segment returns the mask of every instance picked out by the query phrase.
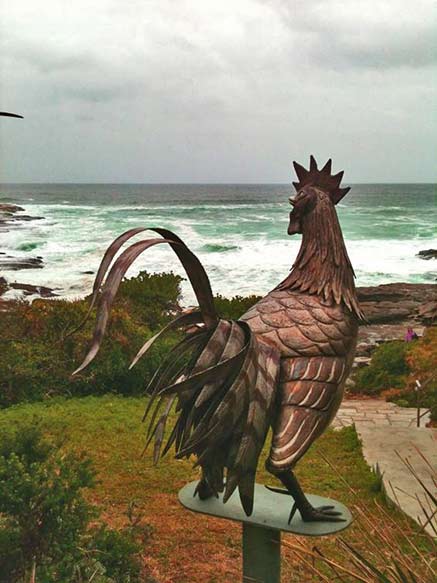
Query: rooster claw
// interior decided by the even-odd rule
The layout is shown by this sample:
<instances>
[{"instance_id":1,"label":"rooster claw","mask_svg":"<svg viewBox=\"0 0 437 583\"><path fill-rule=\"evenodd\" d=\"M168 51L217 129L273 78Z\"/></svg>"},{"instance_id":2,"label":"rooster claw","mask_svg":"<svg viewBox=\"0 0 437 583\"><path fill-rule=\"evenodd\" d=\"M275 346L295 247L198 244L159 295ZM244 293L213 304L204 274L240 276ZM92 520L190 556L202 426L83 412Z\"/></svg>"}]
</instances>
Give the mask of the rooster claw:
<instances>
[{"instance_id":1,"label":"rooster claw","mask_svg":"<svg viewBox=\"0 0 437 583\"><path fill-rule=\"evenodd\" d=\"M265 486L266 488L271 491L276 493L283 494L291 496L292 494L286 489L274 487L266 485Z\"/></svg>"},{"instance_id":2,"label":"rooster claw","mask_svg":"<svg viewBox=\"0 0 437 583\"><path fill-rule=\"evenodd\" d=\"M345 522L346 518L342 518L342 512L335 510L335 505L325 505L318 507L313 507L307 503L308 505L303 504L301 508L294 502L288 520L289 525L298 509L304 522ZM285 489L264 485L267 489L275 493L293 496L287 489Z\"/></svg>"},{"instance_id":3,"label":"rooster claw","mask_svg":"<svg viewBox=\"0 0 437 583\"><path fill-rule=\"evenodd\" d=\"M193 493L193 497L197 497L195 496L198 495L200 500L205 500L213 496L218 497L218 493L211 489L206 480L202 478L197 484L195 488Z\"/></svg>"},{"instance_id":4,"label":"rooster claw","mask_svg":"<svg viewBox=\"0 0 437 583\"><path fill-rule=\"evenodd\" d=\"M345 522L346 518L342 518L342 513L333 509L336 507L332 506L322 506L320 507L313 507L307 508L301 511L302 520L305 522Z\"/></svg>"}]
</instances>

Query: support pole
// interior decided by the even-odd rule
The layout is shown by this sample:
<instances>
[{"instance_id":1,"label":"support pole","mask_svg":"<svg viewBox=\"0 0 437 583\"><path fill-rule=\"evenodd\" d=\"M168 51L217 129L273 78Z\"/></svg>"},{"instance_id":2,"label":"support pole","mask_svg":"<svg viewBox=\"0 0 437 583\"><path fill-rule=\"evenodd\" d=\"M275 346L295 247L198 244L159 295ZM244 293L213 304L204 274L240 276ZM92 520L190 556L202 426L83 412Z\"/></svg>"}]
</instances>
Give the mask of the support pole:
<instances>
[{"instance_id":1,"label":"support pole","mask_svg":"<svg viewBox=\"0 0 437 583\"><path fill-rule=\"evenodd\" d=\"M254 526L248 523L243 523L243 583L280 583L280 566L281 562L280 539L281 535L280 531L259 526Z\"/></svg>"},{"instance_id":2,"label":"support pole","mask_svg":"<svg viewBox=\"0 0 437 583\"><path fill-rule=\"evenodd\" d=\"M304 536L322 536L334 534L348 527L352 521L352 516L347 508L337 501L310 494L305 495L313 507L329 505L338 510L343 518L343 522L304 522L297 511L289 523L288 521L290 501L289 497L268 489L263 485L255 484L254 495L254 511L249 517L245 514L238 496L235 492L227 502L223 503L221 495L202 500L196 495L197 480L184 486L179 492L179 500L185 508L206 515L213 516L242 523L243 571L243 583L280 583L281 544L281 531Z\"/></svg>"}]
</instances>

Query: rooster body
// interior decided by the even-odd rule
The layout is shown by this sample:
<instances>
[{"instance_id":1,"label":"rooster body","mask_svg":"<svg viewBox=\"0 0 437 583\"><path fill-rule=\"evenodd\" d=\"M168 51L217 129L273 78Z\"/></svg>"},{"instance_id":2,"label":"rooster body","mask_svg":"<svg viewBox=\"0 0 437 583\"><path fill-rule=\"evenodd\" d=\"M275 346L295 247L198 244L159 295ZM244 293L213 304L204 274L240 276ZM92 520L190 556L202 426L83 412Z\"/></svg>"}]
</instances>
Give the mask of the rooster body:
<instances>
[{"instance_id":1,"label":"rooster body","mask_svg":"<svg viewBox=\"0 0 437 583\"><path fill-rule=\"evenodd\" d=\"M185 337L168 354L149 383L147 391L150 397L145 416L149 419L148 441L154 440L154 457L156 462L174 446L178 458L194 456L203 473L196 492L203 499L223 493L223 502L227 501L237 487L246 515L252 513L256 469L269 429L273 429L271 449L266 466L283 484L294 500L290 520L297 509L305 521L337 521L343 519L330 507L312 508L293 472L294 466L327 427L337 411L342 399L344 386L354 356L359 322L363 317L356 298L353 270L347 254L335 207L350 188L339 188L343 172L331 176L331 160L320 171L312 156L309 171L294 163L299 181L294 183L297 193L292 200L288 234L302 233L302 245L290 273L282 282L237 321L226 321L217 314L208 277L199 260L174 233L164 229L151 229L163 237L133 243L115 261L102 284L111 263L121 246L131 237L146 229L133 229L118 237L106 251L96 277L90 309L98 302L96 326L91 347L78 372L94 358L100 347L112 304L122 277L139 254L156 244L169 244L185 268L199 303L199 309L182 314L142 347L132 365L147 352L152 344L163 334L175 329L185 332ZM166 434L167 420L175 404L177 415L170 432Z\"/></svg>"},{"instance_id":2,"label":"rooster body","mask_svg":"<svg viewBox=\"0 0 437 583\"><path fill-rule=\"evenodd\" d=\"M255 305L242 317L261 341L276 348L280 354L280 371L276 396L277 412L273 420L273 439L267 467L275 471L285 470L294 466L314 441L328 426L335 415L342 400L345 381L350 371L357 337L357 320L349 310L341 305L331 305L319 297L290 290L274 290Z\"/></svg>"}]
</instances>

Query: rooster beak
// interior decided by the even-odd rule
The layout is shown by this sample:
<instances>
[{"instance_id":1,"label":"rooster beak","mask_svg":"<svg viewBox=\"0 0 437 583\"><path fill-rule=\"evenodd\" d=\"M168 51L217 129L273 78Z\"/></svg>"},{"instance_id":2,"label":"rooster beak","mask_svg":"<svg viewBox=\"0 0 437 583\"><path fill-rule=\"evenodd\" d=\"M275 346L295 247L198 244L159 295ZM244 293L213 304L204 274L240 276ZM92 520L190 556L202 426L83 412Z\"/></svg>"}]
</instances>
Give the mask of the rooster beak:
<instances>
[{"instance_id":1,"label":"rooster beak","mask_svg":"<svg viewBox=\"0 0 437 583\"><path fill-rule=\"evenodd\" d=\"M289 200L289 201L291 205L292 206L294 207L296 203L296 202L295 198L290 197Z\"/></svg>"}]
</instances>

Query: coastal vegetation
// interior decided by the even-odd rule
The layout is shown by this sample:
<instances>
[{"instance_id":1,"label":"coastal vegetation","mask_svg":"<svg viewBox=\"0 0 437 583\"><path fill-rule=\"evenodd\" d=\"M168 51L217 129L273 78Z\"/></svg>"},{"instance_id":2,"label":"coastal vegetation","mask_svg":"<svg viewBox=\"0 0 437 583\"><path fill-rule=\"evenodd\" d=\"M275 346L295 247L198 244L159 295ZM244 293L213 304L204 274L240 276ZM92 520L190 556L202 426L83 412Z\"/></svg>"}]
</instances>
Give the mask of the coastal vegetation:
<instances>
[{"instance_id":1,"label":"coastal vegetation","mask_svg":"<svg viewBox=\"0 0 437 583\"><path fill-rule=\"evenodd\" d=\"M23 424L19 419L11 426L0 425L0 583L13 583L32 581L67 583L77 583L94 580L100 583L135 583L140 581L139 542L146 543L148 530L138 528L137 523L133 521L121 530L112 529L100 520L97 506L86 499L85 493L96 486L96 474L90 458L82 453L78 454L71 450L63 451L59 434L49 439L36 424Z\"/></svg>"},{"instance_id":2,"label":"coastal vegetation","mask_svg":"<svg viewBox=\"0 0 437 583\"><path fill-rule=\"evenodd\" d=\"M168 322L180 309L181 277L173 273L150 274L144 271L137 276L123 281L113 309L103 348L91 366L75 378L70 375L84 356L92 334L93 317L82 327L77 329L88 311L88 299L72 301L58 299L27 301L9 301L0 320L0 408L26 401L37 401L59 396L79 396L115 393L127 396L141 395L162 357L177 338L173 335L156 345L146 359L142 359L132 370L128 370L130 362L142 344ZM405 406L416 406L415 379L425 384L421 398L422 406L432 408L433 419L437 420L437 379L431 379L437 358L437 327L426 327L424 337L409 343L401 341L386 342L374 349L370 365L359 369L354 376L355 385L350 389L352 393L383 396ZM217 294L215 301L219 313L223 318L236 319L258 301L258 296L227 298Z\"/></svg>"},{"instance_id":3,"label":"coastal vegetation","mask_svg":"<svg viewBox=\"0 0 437 583\"><path fill-rule=\"evenodd\" d=\"M354 385L350 392L368 395L379 395L402 406L415 407L419 402L421 407L430 409L431 421L437 421L437 378L435 369L437 360L437 327L433 326L425 329L423 337L411 342L395 341L387 342L377 347L374 351L369 365L359 369L354 376ZM416 384L416 379L422 384L419 390Z\"/></svg>"},{"instance_id":4,"label":"coastal vegetation","mask_svg":"<svg viewBox=\"0 0 437 583\"><path fill-rule=\"evenodd\" d=\"M145 387L164 352L178 337L162 342L130 372L127 367L141 345L179 311L181 277L171 273L153 275L143 272L136 277L122 282L102 350L91 366L75 378L70 375L84 356L92 333L93 319L80 327L88 308L88 301L42 300L9 302L0 320L0 451L0 557L0 582L73 583L177 583L215 582L240 578L240 532L237 525L184 512L177 503L177 490L199 474L189 460L175 460L170 457L156 471L149 455L141 456L146 436L140 421L146 405ZM427 581L430 571L426 559L433 543L401 512L385 505L380 478L365 464L356 432L352 427L337 431L328 431L311 449L298 468L305 490L334 497L349 505L357 518L352 527L338 537L313 543L293 537L284 537L284 576L287 581L309 581L317 569L319 580L332 580L331 557L345 580L393 581L397 579L353 578L348 572L363 576L363 564L357 568L357 555L384 569L393 556L416 573L417 581ZM428 378L436 358L437 328L429 327L422 339L409 343L387 343L377 349L371 365L358 373L357 386L369 395L386 388L388 397L410 403L412 383L418 374ZM218 312L225 318L236 318L258 300L257 296L228 298L216 297ZM271 479L264 470L261 459L257 481L268 484ZM370 539L379 532L382 547L375 553ZM201 560L192 561L193 548Z\"/></svg>"},{"instance_id":5,"label":"coastal vegetation","mask_svg":"<svg viewBox=\"0 0 437 583\"><path fill-rule=\"evenodd\" d=\"M105 576L124 583L124 579L113 574L101 553L111 544L114 531L121 533L114 545L118 564L130 569L132 583L136 566L140 564L139 581L165 583L215 583L241 579L241 532L238 524L188 512L177 503L177 492L187 482L198 478L198 469L193 469L192 460L176 460L170 455L155 468L149 451L142 457L146 430L140 422L147 402L144 398L108 394L75 398L58 397L41 402L16 405L0 411L0 438L16 426L18 434L24 435L37 423L46 443L55 444L54 452L48 456L53 469L47 474L50 481L56 468L71 467L62 474L70 477L75 485L69 489L85 503L93 505L100 516L90 521L82 521L76 537L70 537L68 556L80 556L88 575L73 583L90 581L88 566L98 560L106 570ZM323 555L362 577L358 580L340 571L345 581L378 581L353 563L344 543L385 569L392 555L414 567L417 581L423 583L430 580L428 565L433 543L415 524L398 510L385 505L379 477L370 470L362 456L360 442L354 429L350 427L339 431L328 431L311 449L299 465L298 474L306 491L340 500L350 507L355 519L351 527L336 537L312 539L283 535L283 576L285 581L305 583L315 579L309 565L313 565L324 575L314 580L332 581L334 576L331 569L320 560L311 558L308 553ZM63 579L50 575L42 576L49 565L53 572L62 566L56 557L44 555L44 560L37 569L36 583L64 583ZM28 500L33 501L39 489L34 480L44 472L26 469L30 476ZM257 481L263 484L274 484L264 469L266 446L259 465ZM386 539L376 553L372 539L378 532ZM62 511L58 494L53 493L56 512ZM23 456L21 446L12 445L17 457ZM106 525L105 535L95 537L102 524ZM16 471L8 467L9 479L16 479ZM5 513L9 530L13 516ZM48 491L42 499L50 502L52 494ZM48 464L45 452L41 462L45 468ZM284 512L289 512L288 499L284 504ZM96 578L99 583L108 583L108 579ZM16 511L24 518L24 509ZM91 471L93 484L88 482Z\"/></svg>"},{"instance_id":6,"label":"coastal vegetation","mask_svg":"<svg viewBox=\"0 0 437 583\"><path fill-rule=\"evenodd\" d=\"M45 300L39 299L30 304L24 301L10 302L0 321L0 348L2 356L0 364L0 406L6 406L25 401L34 401L62 395L71 396L117 392L126 395L140 394L158 364L160 353L169 349L165 342L146 359L142 360L132 371L127 371L130 361L140 347L155 331L169 320L171 312L178 309L180 277L169 272L151 276L143 271L135 278L123 281L118 299L111 315L111 321L103 349L91 368L75 378L71 376L84 354L92 334L93 318L80 329L76 330L85 317L88 307L88 301Z\"/></svg>"},{"instance_id":7,"label":"coastal vegetation","mask_svg":"<svg viewBox=\"0 0 437 583\"><path fill-rule=\"evenodd\" d=\"M76 377L70 376L83 357L92 334L93 317L82 328L77 329L87 313L88 307L87 300L68 301L59 299L9 302L0 320L0 406L5 407L25 401L36 401L59 396L82 396L92 394L117 393L125 395L138 395L143 393L163 354L167 352L174 339L164 340L130 371L128 369L130 362L144 342L169 321L179 307L181 277L172 273L149 274L143 271L137 276L123 281L114 307L102 350L91 367ZM217 307L223 318L237 318L258 300L256 296L228 298L217 296Z\"/></svg>"}]
</instances>

